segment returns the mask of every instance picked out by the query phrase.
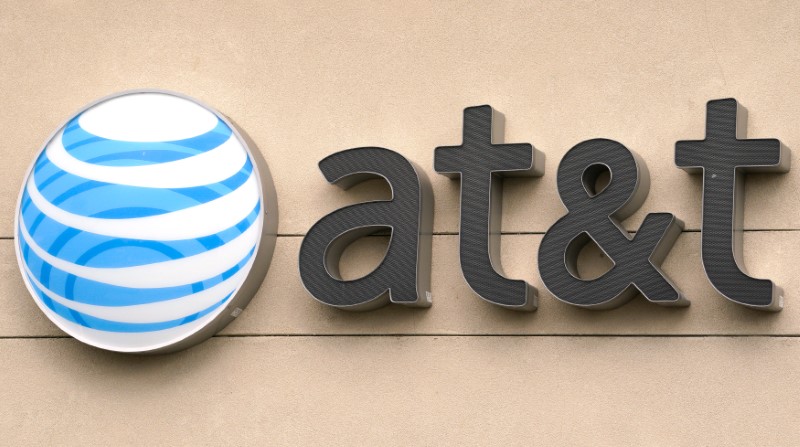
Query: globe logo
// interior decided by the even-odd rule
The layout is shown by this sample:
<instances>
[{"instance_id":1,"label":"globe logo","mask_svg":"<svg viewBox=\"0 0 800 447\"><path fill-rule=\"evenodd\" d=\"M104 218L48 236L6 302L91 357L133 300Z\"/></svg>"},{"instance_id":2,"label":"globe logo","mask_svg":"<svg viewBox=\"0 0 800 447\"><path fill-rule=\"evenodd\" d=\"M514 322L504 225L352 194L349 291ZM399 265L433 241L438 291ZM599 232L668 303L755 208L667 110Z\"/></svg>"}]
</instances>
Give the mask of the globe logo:
<instances>
[{"instance_id":1,"label":"globe logo","mask_svg":"<svg viewBox=\"0 0 800 447\"><path fill-rule=\"evenodd\" d=\"M178 94L164 91L129 91L99 100L74 116L51 137L31 167L22 188L16 214L15 247L24 282L41 310L62 330L85 343L105 349L126 352L165 352L184 348L205 340L238 316L262 282L274 248L277 217L274 189L266 167L256 151L251 152L242 134L223 116L198 102Z\"/></svg>"}]
</instances>

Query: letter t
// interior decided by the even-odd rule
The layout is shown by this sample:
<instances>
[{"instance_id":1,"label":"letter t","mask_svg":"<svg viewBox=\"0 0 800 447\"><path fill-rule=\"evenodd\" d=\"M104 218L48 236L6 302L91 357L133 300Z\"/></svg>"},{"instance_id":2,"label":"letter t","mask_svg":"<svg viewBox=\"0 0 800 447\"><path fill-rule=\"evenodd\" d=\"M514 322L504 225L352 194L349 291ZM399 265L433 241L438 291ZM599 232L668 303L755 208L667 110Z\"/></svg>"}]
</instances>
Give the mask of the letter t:
<instances>
[{"instance_id":1,"label":"letter t","mask_svg":"<svg viewBox=\"0 0 800 447\"><path fill-rule=\"evenodd\" d=\"M676 142L675 162L677 166L691 173L703 173L703 189L701 247L703 265L710 282L725 297L744 306L765 310L777 311L782 308L782 291L769 280L752 278L743 271L742 250L743 217L744 209L744 173L749 172L787 172L790 167L790 152L776 139L745 139L746 121L745 111L734 98L709 101L707 105L706 138L702 140Z\"/></svg>"},{"instance_id":2,"label":"letter t","mask_svg":"<svg viewBox=\"0 0 800 447\"><path fill-rule=\"evenodd\" d=\"M527 143L509 144L493 144L493 137L501 138L503 127L502 116L487 105L466 108L464 112L463 141L460 146L440 147L435 148L434 165L436 171L451 178L461 177L460 261L463 275L470 287L482 298L494 304L517 310L534 310L537 305L537 290L522 280L511 280L504 277L500 265L499 244L502 198L502 187L501 178L505 176L542 176L544 168L544 155Z\"/></svg>"}]
</instances>

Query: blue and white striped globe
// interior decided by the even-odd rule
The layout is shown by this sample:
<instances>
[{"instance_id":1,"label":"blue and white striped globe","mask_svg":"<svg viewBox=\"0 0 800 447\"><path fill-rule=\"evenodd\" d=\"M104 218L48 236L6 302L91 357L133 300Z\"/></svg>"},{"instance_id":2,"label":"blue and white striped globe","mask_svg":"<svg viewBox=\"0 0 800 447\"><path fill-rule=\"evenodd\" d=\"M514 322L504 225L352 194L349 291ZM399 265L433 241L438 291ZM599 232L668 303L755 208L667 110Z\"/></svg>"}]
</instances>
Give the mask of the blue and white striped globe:
<instances>
[{"instance_id":1,"label":"blue and white striped globe","mask_svg":"<svg viewBox=\"0 0 800 447\"><path fill-rule=\"evenodd\" d=\"M25 282L42 311L65 332L86 343L111 350L131 352L153 351L179 343L216 320L223 311L239 313L229 306L251 271L264 228L264 199L258 171L245 143L224 119L215 112L187 98L166 92L130 92L102 100L78 114L53 136L37 158L23 186L17 213L15 246Z\"/></svg>"}]
</instances>

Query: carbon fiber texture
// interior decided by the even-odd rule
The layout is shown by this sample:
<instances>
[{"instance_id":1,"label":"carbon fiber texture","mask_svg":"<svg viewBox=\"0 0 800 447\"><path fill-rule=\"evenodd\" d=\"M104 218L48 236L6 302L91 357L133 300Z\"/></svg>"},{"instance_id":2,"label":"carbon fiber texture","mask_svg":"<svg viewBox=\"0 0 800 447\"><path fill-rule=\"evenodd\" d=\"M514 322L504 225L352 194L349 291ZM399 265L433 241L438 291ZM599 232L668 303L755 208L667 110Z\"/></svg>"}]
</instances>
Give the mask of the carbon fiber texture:
<instances>
[{"instance_id":1,"label":"carbon fiber texture","mask_svg":"<svg viewBox=\"0 0 800 447\"><path fill-rule=\"evenodd\" d=\"M346 150L328 156L319 163L320 168L328 181L347 187L371 177L384 177L389 183L393 193L392 200L361 203L341 208L323 217L310 228L301 245L299 263L301 279L307 290L319 301L336 307L351 308L376 307L388 301L411 304L426 300L424 294L429 290L430 249L432 204L429 199L432 194L426 179L419 179L422 174L405 157L391 150L377 147L366 147ZM336 277L341 251L351 242L365 235L387 229L391 230L391 238L385 257L375 270L361 278L346 281Z\"/></svg>"},{"instance_id":2,"label":"carbon fiber texture","mask_svg":"<svg viewBox=\"0 0 800 447\"><path fill-rule=\"evenodd\" d=\"M568 209L568 213L551 226L543 238L539 252L539 268L544 284L558 299L574 305L596 308L615 307L635 295L635 286L648 300L664 304L680 305L686 301L658 267L680 232L680 222L669 213L653 213L648 215L634 238L630 239L618 222L637 210L646 196L648 185L645 167L641 166L632 152L618 142L604 139L594 139L578 144L569 151L560 162L557 180L558 190L562 201ZM612 268L597 279L579 279L574 269L581 246L588 242L591 237L613 262ZM607 187L593 196L584 186L586 172L596 171L596 166L605 166L610 171L611 179Z\"/></svg>"},{"instance_id":3,"label":"carbon fiber texture","mask_svg":"<svg viewBox=\"0 0 800 447\"><path fill-rule=\"evenodd\" d=\"M702 228L702 260L709 280L722 295L733 301L747 306L771 308L777 305L774 301L776 293L775 285L769 280L751 278L741 268L741 260L737 261L741 250L742 236L744 177L747 172L755 170L762 172L782 172L788 170L787 154L778 139L737 139L737 129L745 129L743 111L734 98L708 101L707 110L706 139L696 141L680 141L676 143L675 159L677 166L693 173L702 168L703 178Z\"/></svg>"},{"instance_id":4,"label":"carbon fiber texture","mask_svg":"<svg viewBox=\"0 0 800 447\"><path fill-rule=\"evenodd\" d=\"M492 303L514 309L527 310L535 308L536 290L524 281L508 279L494 268L500 266L498 243L502 192L502 176L510 174L534 176L543 167L535 166L535 149L529 143L507 144L494 144L492 140L493 110L490 106L478 106L464 109L463 141L460 146L436 147L434 158L435 171L461 179L460 256L461 268L466 281L479 296Z\"/></svg>"}]
</instances>

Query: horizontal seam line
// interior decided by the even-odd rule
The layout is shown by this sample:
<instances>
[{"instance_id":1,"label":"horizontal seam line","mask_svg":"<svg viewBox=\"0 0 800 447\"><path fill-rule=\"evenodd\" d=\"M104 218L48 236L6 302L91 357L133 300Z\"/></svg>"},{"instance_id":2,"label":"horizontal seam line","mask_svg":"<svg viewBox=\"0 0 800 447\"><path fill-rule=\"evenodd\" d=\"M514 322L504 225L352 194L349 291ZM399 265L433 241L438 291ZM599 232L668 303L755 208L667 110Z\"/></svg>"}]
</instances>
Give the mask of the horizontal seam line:
<instances>
[{"instance_id":1,"label":"horizontal seam line","mask_svg":"<svg viewBox=\"0 0 800 447\"><path fill-rule=\"evenodd\" d=\"M554 334L550 333L540 334L449 334L424 333L416 334L398 333L376 334L355 334L351 333L339 334L290 334L217 334L211 338L298 338L303 337L310 338L367 337L375 338L382 337L442 337L453 338L457 337L472 338L559 338L569 337L574 338L800 338L800 334ZM74 338L67 335L55 335L53 336L0 336L0 340L31 339L70 339Z\"/></svg>"},{"instance_id":2,"label":"horizontal seam line","mask_svg":"<svg viewBox=\"0 0 800 447\"><path fill-rule=\"evenodd\" d=\"M501 231L500 235L544 235L548 231ZM800 229L745 229L744 232L799 232ZM441 231L431 233L435 236L446 236L459 235L459 231ZM278 235L278 237L304 237L306 234L298 233L283 233ZM701 229L682 229L681 233L700 233ZM388 234L382 234L378 233L370 236L387 236ZM633 234L638 232L634 230L627 230L628 233Z\"/></svg>"},{"instance_id":3,"label":"horizontal seam line","mask_svg":"<svg viewBox=\"0 0 800 447\"><path fill-rule=\"evenodd\" d=\"M521 231L517 232L513 231L505 231L500 233L502 235L544 235L547 231ZM744 232L800 232L800 229L745 229ZM296 237L305 237L307 234L299 233L278 233L277 237L295 238ZM446 231L444 232L435 232L431 234L434 236L455 236L459 235L459 232L455 231L454 232ZM699 233L701 229L684 229L681 233ZM14 236L0 236L0 240L13 240ZM373 234L366 237L383 237L388 236L388 234ZM638 231L626 231L630 234L636 234Z\"/></svg>"},{"instance_id":4,"label":"horizontal seam line","mask_svg":"<svg viewBox=\"0 0 800 447\"><path fill-rule=\"evenodd\" d=\"M217 334L212 338L246 338L269 337L471 337L475 338L482 337L493 337L541 338L545 337L554 338L564 337L609 338L725 338L799 338L800 334L673 334L558 334L554 333L532 334L518 334L514 333L506 334L501 333L483 334L448 334L426 333L411 334L407 333L365 334L345 333L347 334Z\"/></svg>"},{"instance_id":5,"label":"horizontal seam line","mask_svg":"<svg viewBox=\"0 0 800 447\"><path fill-rule=\"evenodd\" d=\"M500 235L543 235L548 231L502 231ZM798 232L800 229L745 229L744 232ZM433 232L432 236L455 236L459 235L459 231L446 231L442 232ZM278 234L278 237L305 237L305 234L297 233L286 233L282 234ZM701 229L683 229L681 233L700 233ZM376 237L387 236L389 234L382 234L378 233L378 234L367 235ZM636 234L638 231L626 231L631 234Z\"/></svg>"}]
</instances>

